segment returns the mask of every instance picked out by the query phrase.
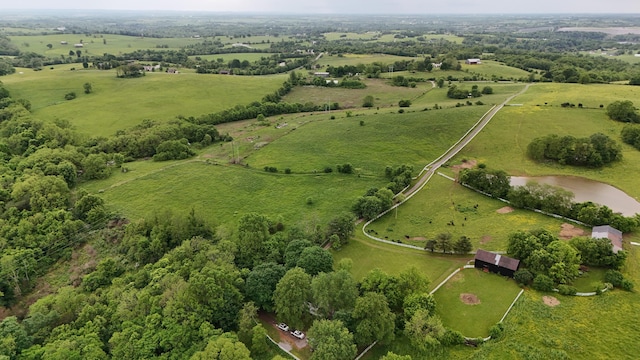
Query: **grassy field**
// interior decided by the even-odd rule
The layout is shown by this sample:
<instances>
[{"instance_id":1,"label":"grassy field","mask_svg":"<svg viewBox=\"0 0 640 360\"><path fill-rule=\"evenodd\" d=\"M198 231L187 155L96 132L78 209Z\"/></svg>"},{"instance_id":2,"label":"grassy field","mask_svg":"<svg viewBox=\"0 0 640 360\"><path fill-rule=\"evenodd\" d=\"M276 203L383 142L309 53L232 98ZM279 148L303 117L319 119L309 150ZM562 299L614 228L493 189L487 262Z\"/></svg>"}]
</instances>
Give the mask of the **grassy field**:
<instances>
[{"instance_id":1,"label":"grassy field","mask_svg":"<svg viewBox=\"0 0 640 360\"><path fill-rule=\"evenodd\" d=\"M248 60L246 61L253 62L259 60L264 57L269 57L273 54L265 53L228 53L226 54L216 54L206 55L190 56L190 58L194 59L198 57L204 60L212 61L216 61L217 59L222 58L226 62L233 61L231 60L237 59L241 61Z\"/></svg>"},{"instance_id":2,"label":"grassy field","mask_svg":"<svg viewBox=\"0 0 640 360\"><path fill-rule=\"evenodd\" d=\"M433 255L424 251L411 249L378 242L366 238L361 232L361 226L358 226L355 238L339 251L332 251L335 263L345 258L350 258L353 262L352 273L355 279L360 280L371 270L378 268L389 274L396 275L411 267L415 267L430 280L430 289L434 288L457 268L461 267L468 261L470 257L446 256Z\"/></svg>"},{"instance_id":3,"label":"grassy field","mask_svg":"<svg viewBox=\"0 0 640 360\"><path fill-rule=\"evenodd\" d=\"M95 34L88 36L84 34L54 34L48 35L10 36L11 42L17 46L21 52L33 52L51 57L68 56L70 50L80 50L82 54L96 56L100 56L105 53L116 55L132 52L141 49L154 49L165 46L163 50L172 49L176 50L190 44L195 44L203 41L203 39L193 38L154 38L138 36L130 36L107 34ZM74 44L83 43L83 48L75 48ZM47 48L47 44L52 44L52 49ZM67 45L62 45L60 41L66 41Z\"/></svg>"},{"instance_id":4,"label":"grassy field","mask_svg":"<svg viewBox=\"0 0 640 360\"><path fill-rule=\"evenodd\" d=\"M382 54L345 54L341 56L335 55L327 55L325 54L317 63L322 66L335 66L333 67L348 65L355 66L361 64L370 64L376 62L387 64L391 64L397 61L414 60L419 58L408 57Z\"/></svg>"},{"instance_id":5,"label":"grassy field","mask_svg":"<svg viewBox=\"0 0 640 360\"><path fill-rule=\"evenodd\" d=\"M393 211L372 223L368 228L374 230L378 233L377 237L398 240L423 247L426 239L432 239L441 233L451 233L454 240L464 235L470 238L475 249L498 250L505 250L509 234L518 230L529 230L542 228L558 234L562 221L526 210L517 209L509 213L498 213L506 204L477 193L438 175L434 175L428 184L417 194L408 201ZM454 226L446 225L453 220ZM405 236L409 236L412 240L407 240Z\"/></svg>"},{"instance_id":6,"label":"grassy field","mask_svg":"<svg viewBox=\"0 0 640 360\"><path fill-rule=\"evenodd\" d=\"M493 274L485 273L476 269L465 269L454 276L434 294L436 302L436 313L442 320L444 326L459 331L464 335L470 337L488 337L490 327L496 324L502 317L517 295L520 289L512 279ZM471 294L476 296L479 302L475 304L466 303L461 300L463 294Z\"/></svg>"},{"instance_id":7,"label":"grassy field","mask_svg":"<svg viewBox=\"0 0 640 360\"><path fill-rule=\"evenodd\" d=\"M344 114L335 120L330 120L328 115L322 114L322 120L309 123L278 140L270 143L246 159L253 167L275 166L280 169L289 168L294 172L306 172L321 171L327 166L333 167L337 164L350 163L362 174L383 176L385 167L406 164L412 165L417 171L441 154L466 132L486 111L487 107L474 106L433 111L400 114L396 113L344 117ZM292 122L291 127L299 126ZM362 127L360 121L365 122ZM280 130L287 131L287 127Z\"/></svg>"},{"instance_id":8,"label":"grassy field","mask_svg":"<svg viewBox=\"0 0 640 360\"><path fill-rule=\"evenodd\" d=\"M114 71L86 70L69 71L75 65L58 65L52 70L48 68L38 72L28 69L19 69L15 74L3 77L3 82L14 98L24 98L31 101L34 115L45 120L58 118L69 120L81 133L108 136L118 130L130 127L145 119L162 120L174 119L177 115L190 116L197 116L226 109L238 104L247 104L253 101L259 101L264 95L277 89L285 79L286 75L252 77L238 76L206 75L191 73L170 74L164 73L148 73L143 77L135 79L118 79ZM92 83L93 93L84 94L82 85L87 82ZM77 94L77 98L70 101L64 100L65 94L72 91Z\"/></svg>"},{"instance_id":9,"label":"grassy field","mask_svg":"<svg viewBox=\"0 0 640 360\"><path fill-rule=\"evenodd\" d=\"M522 106L506 107L498 113L487 127L457 156L457 160L474 158L492 168L505 170L512 175L569 175L580 176L607 183L620 188L636 199L640 199L640 190L635 177L621 175L637 173L640 169L640 152L632 147L621 143L620 132L624 124L610 120L599 106L620 99L640 99L640 88L620 85L579 85L557 84L538 84L531 87L525 94L514 99L512 104L522 104ZM578 137L588 136L599 131L622 144L623 159L611 165L596 169L565 166L549 163L539 163L529 160L526 155L526 148L532 139L550 134L571 135ZM562 108L558 105L564 102L583 104L584 108Z\"/></svg>"},{"instance_id":10,"label":"grassy field","mask_svg":"<svg viewBox=\"0 0 640 360\"><path fill-rule=\"evenodd\" d=\"M604 282L604 278L606 269L600 268L589 268L589 271L585 272L579 277L573 281L572 285L580 292L591 292L597 289L601 289Z\"/></svg>"},{"instance_id":11,"label":"grassy field","mask_svg":"<svg viewBox=\"0 0 640 360\"><path fill-rule=\"evenodd\" d=\"M207 165L203 162L182 162L172 166L167 165L155 171L139 170L134 162L127 165L130 171L142 175L124 180L114 176L106 181L89 183L84 187L91 192L103 191L101 195L112 209L128 217L135 219L169 210L176 212L186 212L191 207L213 224L234 224L237 218L243 214L253 212L265 214L274 219L280 219L287 224L297 224L313 229L316 224L325 224L336 214L349 209L354 200L368 187L382 185L381 180L340 174L298 175L270 174L260 170L253 170L240 167ZM314 200L312 205L307 204L308 197Z\"/></svg>"}]
</instances>

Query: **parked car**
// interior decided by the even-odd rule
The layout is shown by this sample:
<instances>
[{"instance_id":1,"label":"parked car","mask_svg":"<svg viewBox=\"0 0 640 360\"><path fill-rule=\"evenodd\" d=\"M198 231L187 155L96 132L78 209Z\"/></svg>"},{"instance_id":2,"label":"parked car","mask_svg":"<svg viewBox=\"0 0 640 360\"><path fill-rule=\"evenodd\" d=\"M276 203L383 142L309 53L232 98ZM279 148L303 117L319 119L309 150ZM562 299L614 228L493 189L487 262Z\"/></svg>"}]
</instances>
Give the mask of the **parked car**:
<instances>
[{"instance_id":1,"label":"parked car","mask_svg":"<svg viewBox=\"0 0 640 360\"><path fill-rule=\"evenodd\" d=\"M297 330L295 330L291 332L292 333L290 334L299 339L303 339L305 338L305 334L301 331Z\"/></svg>"},{"instance_id":2,"label":"parked car","mask_svg":"<svg viewBox=\"0 0 640 360\"><path fill-rule=\"evenodd\" d=\"M278 328L283 331L289 331L289 328L287 324L285 323L279 323L278 325L277 323L277 328Z\"/></svg>"}]
</instances>

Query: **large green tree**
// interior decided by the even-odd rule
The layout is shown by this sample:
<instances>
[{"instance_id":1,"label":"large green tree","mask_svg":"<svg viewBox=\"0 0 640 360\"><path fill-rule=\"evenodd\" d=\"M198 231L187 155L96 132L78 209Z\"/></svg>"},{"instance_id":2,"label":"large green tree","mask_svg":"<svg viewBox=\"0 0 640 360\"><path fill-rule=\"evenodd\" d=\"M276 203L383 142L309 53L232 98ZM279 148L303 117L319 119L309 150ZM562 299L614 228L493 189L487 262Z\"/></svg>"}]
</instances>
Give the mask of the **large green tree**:
<instances>
[{"instance_id":1,"label":"large green tree","mask_svg":"<svg viewBox=\"0 0 640 360\"><path fill-rule=\"evenodd\" d=\"M383 294L371 292L366 292L364 295L357 299L353 313L353 317L356 322L355 338L356 342L359 346L365 346L377 341L383 343L388 343L394 339L395 320L395 315L390 309L386 298Z\"/></svg>"},{"instance_id":2,"label":"large green tree","mask_svg":"<svg viewBox=\"0 0 640 360\"><path fill-rule=\"evenodd\" d=\"M260 308L271 313L274 307L273 294L279 281L284 275L286 271L283 265L272 263L263 263L254 267L247 278L245 287L247 297L255 303Z\"/></svg>"},{"instance_id":3,"label":"large green tree","mask_svg":"<svg viewBox=\"0 0 640 360\"><path fill-rule=\"evenodd\" d=\"M273 297L275 305L275 311L279 321L283 321L295 328L303 328L304 320L309 314L309 308L308 303L311 298L311 276L305 272L302 268L296 267L287 272L277 285Z\"/></svg>"},{"instance_id":4,"label":"large green tree","mask_svg":"<svg viewBox=\"0 0 640 360\"><path fill-rule=\"evenodd\" d=\"M308 332L309 343L313 351L311 358L313 360L349 360L354 358L358 352L352 335L340 320L316 320Z\"/></svg>"},{"instance_id":5,"label":"large green tree","mask_svg":"<svg viewBox=\"0 0 640 360\"><path fill-rule=\"evenodd\" d=\"M339 270L339 271L327 273L320 273L313 279L311 285L314 303L321 315L327 318L332 319L336 311L343 310L353 310L358 293L357 284L349 272L345 270Z\"/></svg>"},{"instance_id":6,"label":"large green tree","mask_svg":"<svg viewBox=\"0 0 640 360\"><path fill-rule=\"evenodd\" d=\"M332 271L333 265L333 258L330 252L318 246L312 246L304 249L301 254L297 262L297 266L303 269L312 276L314 276L322 272L328 273Z\"/></svg>"}]
</instances>

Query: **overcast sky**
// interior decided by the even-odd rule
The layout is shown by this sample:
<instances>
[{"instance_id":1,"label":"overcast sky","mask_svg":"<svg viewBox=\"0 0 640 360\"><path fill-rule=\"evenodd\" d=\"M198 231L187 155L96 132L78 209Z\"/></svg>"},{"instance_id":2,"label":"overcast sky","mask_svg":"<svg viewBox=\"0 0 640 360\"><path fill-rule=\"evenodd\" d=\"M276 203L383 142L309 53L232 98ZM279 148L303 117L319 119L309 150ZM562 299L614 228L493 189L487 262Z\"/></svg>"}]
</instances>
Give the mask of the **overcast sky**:
<instances>
[{"instance_id":1,"label":"overcast sky","mask_svg":"<svg viewBox=\"0 0 640 360\"><path fill-rule=\"evenodd\" d=\"M238 12L299 13L348 14L455 14L552 13L640 13L640 0L494 0L296 0L126 0L108 0L104 1L74 0L53 1L49 0L1 0L0 9L98 9L121 10L174 10L197 11Z\"/></svg>"}]
</instances>

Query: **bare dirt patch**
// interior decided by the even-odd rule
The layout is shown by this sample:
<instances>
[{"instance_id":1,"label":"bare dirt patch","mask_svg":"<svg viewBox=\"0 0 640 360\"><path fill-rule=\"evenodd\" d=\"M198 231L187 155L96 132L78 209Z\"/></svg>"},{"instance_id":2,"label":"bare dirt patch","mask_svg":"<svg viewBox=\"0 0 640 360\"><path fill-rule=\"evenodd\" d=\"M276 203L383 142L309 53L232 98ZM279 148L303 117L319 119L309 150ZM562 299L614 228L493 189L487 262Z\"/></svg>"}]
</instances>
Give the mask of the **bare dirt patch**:
<instances>
[{"instance_id":1,"label":"bare dirt patch","mask_svg":"<svg viewBox=\"0 0 640 360\"><path fill-rule=\"evenodd\" d=\"M412 237L411 240L415 240L422 241L427 239L424 237Z\"/></svg>"},{"instance_id":2,"label":"bare dirt patch","mask_svg":"<svg viewBox=\"0 0 640 360\"><path fill-rule=\"evenodd\" d=\"M567 223L563 223L561 226L561 230L559 236L562 240L563 239L567 240L578 236L582 236L586 235L584 230Z\"/></svg>"},{"instance_id":3,"label":"bare dirt patch","mask_svg":"<svg viewBox=\"0 0 640 360\"><path fill-rule=\"evenodd\" d=\"M475 294L467 293L461 293L460 295L460 299L464 304L471 305L475 305L480 304L480 300L479 299Z\"/></svg>"},{"instance_id":4,"label":"bare dirt patch","mask_svg":"<svg viewBox=\"0 0 640 360\"><path fill-rule=\"evenodd\" d=\"M501 208L495 211L498 212L496 213L503 214L510 213L514 211L514 209L513 208L509 206L506 206Z\"/></svg>"},{"instance_id":5,"label":"bare dirt patch","mask_svg":"<svg viewBox=\"0 0 640 360\"><path fill-rule=\"evenodd\" d=\"M542 301L543 299L544 304L551 307L554 307L560 304L560 301L556 298L552 296L543 296Z\"/></svg>"},{"instance_id":6,"label":"bare dirt patch","mask_svg":"<svg viewBox=\"0 0 640 360\"><path fill-rule=\"evenodd\" d=\"M460 164L451 166L452 171L453 171L456 173L463 169L468 169L473 168L477 165L477 161L475 160L469 160Z\"/></svg>"},{"instance_id":7,"label":"bare dirt patch","mask_svg":"<svg viewBox=\"0 0 640 360\"><path fill-rule=\"evenodd\" d=\"M491 241L492 239L493 238L489 235L486 235L482 236L482 237L480 241L481 244L485 244Z\"/></svg>"}]
</instances>

